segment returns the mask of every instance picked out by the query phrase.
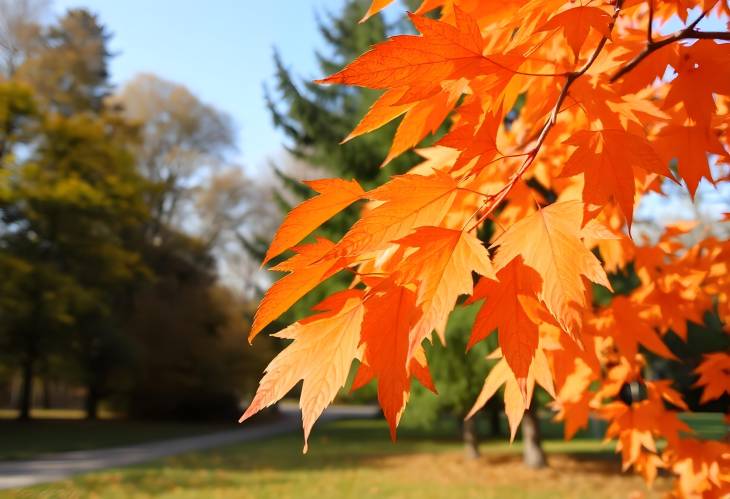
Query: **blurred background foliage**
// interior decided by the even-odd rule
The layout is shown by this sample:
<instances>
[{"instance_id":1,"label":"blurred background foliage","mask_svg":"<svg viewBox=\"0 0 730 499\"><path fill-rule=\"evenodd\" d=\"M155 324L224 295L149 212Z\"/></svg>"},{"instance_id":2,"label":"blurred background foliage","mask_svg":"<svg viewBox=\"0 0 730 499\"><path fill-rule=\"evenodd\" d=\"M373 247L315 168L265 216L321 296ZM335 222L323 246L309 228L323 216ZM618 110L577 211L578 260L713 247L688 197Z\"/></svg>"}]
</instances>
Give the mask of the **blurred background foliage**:
<instances>
[{"instance_id":1,"label":"blurred background foliage","mask_svg":"<svg viewBox=\"0 0 730 499\"><path fill-rule=\"evenodd\" d=\"M140 75L118 90L109 82L109 31L94 14L83 9L70 10L50 24L41 22L45 6L36 0L3 1L0 42L0 270L3 276L0 294L0 399L4 405L17 408L20 419L28 419L32 407L83 407L88 418L97 418L101 406L134 417L234 420L273 350L266 338L250 349L244 341L261 279L256 277L256 263L243 258L238 286L223 281L219 272L222 260L242 260L243 242L255 216L257 232L276 223L267 194L241 173L241 168L229 162L229 152L235 149L233 124L227 114L202 102L183 86L149 74Z\"/></svg>"}]
</instances>

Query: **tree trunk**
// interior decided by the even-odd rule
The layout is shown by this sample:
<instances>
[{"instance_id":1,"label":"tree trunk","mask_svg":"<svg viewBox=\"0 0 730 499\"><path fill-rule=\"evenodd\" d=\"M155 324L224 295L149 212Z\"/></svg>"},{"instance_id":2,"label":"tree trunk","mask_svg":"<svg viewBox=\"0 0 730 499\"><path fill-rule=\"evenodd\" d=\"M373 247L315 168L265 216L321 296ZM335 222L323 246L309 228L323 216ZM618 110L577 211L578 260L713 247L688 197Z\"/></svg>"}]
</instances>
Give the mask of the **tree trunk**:
<instances>
[{"instance_id":1,"label":"tree trunk","mask_svg":"<svg viewBox=\"0 0 730 499\"><path fill-rule=\"evenodd\" d=\"M29 420L33 394L33 365L34 363L32 359L28 359L23 363L21 375L22 379L21 384L21 390L19 402L19 420Z\"/></svg>"},{"instance_id":2,"label":"tree trunk","mask_svg":"<svg viewBox=\"0 0 730 499\"><path fill-rule=\"evenodd\" d=\"M533 400L532 407L525 412L521 425L522 433L523 455L523 462L527 467L535 469L542 468L548 465L545 454L542 448L542 441L540 432L539 421L535 413Z\"/></svg>"},{"instance_id":3,"label":"tree trunk","mask_svg":"<svg viewBox=\"0 0 730 499\"><path fill-rule=\"evenodd\" d=\"M476 429L476 424L474 418L470 418L463 421L462 428L462 432L465 454L468 459L475 459L480 456L478 435Z\"/></svg>"},{"instance_id":4,"label":"tree trunk","mask_svg":"<svg viewBox=\"0 0 730 499\"><path fill-rule=\"evenodd\" d=\"M99 392L95 383L91 382L87 387L87 391L85 401L86 420L94 420L98 419Z\"/></svg>"}]
</instances>

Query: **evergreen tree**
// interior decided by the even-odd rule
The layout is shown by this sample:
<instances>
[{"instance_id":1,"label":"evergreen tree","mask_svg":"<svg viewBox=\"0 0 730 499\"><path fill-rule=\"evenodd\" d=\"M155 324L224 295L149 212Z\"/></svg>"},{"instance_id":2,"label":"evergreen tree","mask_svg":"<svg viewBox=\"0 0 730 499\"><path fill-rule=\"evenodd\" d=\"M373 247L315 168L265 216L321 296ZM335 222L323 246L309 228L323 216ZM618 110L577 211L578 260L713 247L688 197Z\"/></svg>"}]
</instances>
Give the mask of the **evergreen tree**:
<instances>
[{"instance_id":1,"label":"evergreen tree","mask_svg":"<svg viewBox=\"0 0 730 499\"><path fill-rule=\"evenodd\" d=\"M39 100L50 110L67 116L80 112L101 112L104 105L104 99L109 93L111 87L109 82L108 61L111 55L107 47L110 36L105 27L100 23L95 15L84 9L74 9L68 11L56 24L43 31L29 43L22 63L14 76L17 80L28 83L34 90Z\"/></svg>"},{"instance_id":2,"label":"evergreen tree","mask_svg":"<svg viewBox=\"0 0 730 499\"><path fill-rule=\"evenodd\" d=\"M325 86L295 77L285 66L279 54L275 52L276 82L274 94L267 89L267 101L275 126L282 130L288 139L286 147L295 156L314 166L322 168L332 175L356 179L368 188L383 183L391 173L402 171L414 161L412 157L402 158L387 169L379 168L389 149L394 129L393 125L343 144L339 143L349 134L377 97L379 93L364 89L351 89L334 86ZM353 59L360 53L387 36L390 29L381 16L377 16L362 24L357 23L367 8L368 0L349 0L338 17L329 13L327 22L319 21L319 31L333 53L326 55L318 52L319 73L317 77L335 72Z\"/></svg>"},{"instance_id":3,"label":"evergreen tree","mask_svg":"<svg viewBox=\"0 0 730 499\"><path fill-rule=\"evenodd\" d=\"M378 93L366 89L319 85L312 82L314 78L334 72L392 32L397 26L387 24L383 16L377 15L362 24L358 23L369 6L369 0L348 0L339 15L328 13L318 24L321 36L327 43L329 53L317 53L319 72L302 79L288 69L278 53L274 54L276 73L273 88L266 87L267 102L274 124L286 137L285 147L293 156L325 172L322 176L354 178L365 188L371 188L384 182L390 175L405 171L417 161L414 153L406 153L381 169L381 164L386 157L396 125L390 124L378 130L342 144L339 143L355 128L359 120L378 97ZM333 290L347 287L349 276L337 275L300 301L271 327L272 331L305 315L313 305ZM288 199L296 199L295 204L312 195L311 191L279 168L274 169L283 186L282 192L274 193L284 213L292 207ZM355 220L361 205L357 204L332 219L318 231L317 235L333 239L340 237ZM249 245L252 252L262 257L268 241L260 241Z\"/></svg>"}]
</instances>

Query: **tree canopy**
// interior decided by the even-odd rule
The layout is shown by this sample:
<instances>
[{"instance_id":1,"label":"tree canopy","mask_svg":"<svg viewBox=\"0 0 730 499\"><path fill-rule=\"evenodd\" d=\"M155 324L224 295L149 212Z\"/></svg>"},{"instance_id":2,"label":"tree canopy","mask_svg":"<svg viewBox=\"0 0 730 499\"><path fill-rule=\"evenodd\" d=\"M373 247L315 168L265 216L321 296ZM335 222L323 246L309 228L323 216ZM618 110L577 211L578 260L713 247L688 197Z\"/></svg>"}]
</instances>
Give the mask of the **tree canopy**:
<instances>
[{"instance_id":1,"label":"tree canopy","mask_svg":"<svg viewBox=\"0 0 730 499\"><path fill-rule=\"evenodd\" d=\"M569 2L506 2L497 6L479 1L426 1L409 17L418 34L396 35L376 45L317 84L365 87L382 93L346 139L366 134L403 116L382 163L393 161L444 125L449 130L434 146L418 151L425 161L368 189L324 179L315 186L320 194L292 210L284 221L269 257L291 247L294 254L272 268L288 273L265 294L252 324L251 339L312 289L337 274L351 277L349 288L332 294L312 309L314 313L274 335L292 342L268 365L258 391L241 420L278 401L300 380L305 442L317 417L335 397L355 359L360 360L354 386L376 378L379 400L393 436L409 397L412 379L431 386L424 341L431 341L434 330L443 342L448 317L463 295L481 304L468 344L475 344L497 331L499 347L489 357L501 359L488 375L471 411L475 412L504 385L504 406L513 436L539 384L551 397L569 438L594 412L609 421L606 437L617 439L625 467L632 467L651 482L661 467L676 473L678 495L726 493L727 443L699 439L677 415L688 407L669 379L652 379L648 362L652 355L675 360L665 340L671 334L687 340L687 322L702 322L704 313L716 313L728 333L727 242L708 231L694 241L683 240L691 225L669 224L654 241L631 232L636 204L651 192L662 193L667 182L681 182L693 197L703 179L711 184L727 180L729 87L719 68L727 67L729 32L699 29L701 20L728 15L727 3L623 2L580 6ZM730 360L724 350L708 356L696 370L707 400L728 395L727 379L718 368ZM359 200L367 201L359 218L341 238L301 240L345 207ZM635 286L613 287L610 275L630 269L636 276ZM495 226L485 246L474 234L488 221ZM669 35L658 29L677 16L684 25ZM391 3L375 0L365 18ZM436 18L424 15L440 7Z\"/></svg>"}]
</instances>

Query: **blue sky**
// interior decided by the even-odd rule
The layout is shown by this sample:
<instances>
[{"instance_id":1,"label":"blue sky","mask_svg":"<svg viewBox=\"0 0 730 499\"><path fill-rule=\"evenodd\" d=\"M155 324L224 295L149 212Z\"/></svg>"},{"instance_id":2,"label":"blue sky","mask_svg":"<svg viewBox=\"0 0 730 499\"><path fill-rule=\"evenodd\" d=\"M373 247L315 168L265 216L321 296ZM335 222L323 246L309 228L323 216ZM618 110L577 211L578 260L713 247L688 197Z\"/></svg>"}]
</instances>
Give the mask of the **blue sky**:
<instances>
[{"instance_id":1,"label":"blue sky","mask_svg":"<svg viewBox=\"0 0 730 499\"><path fill-rule=\"evenodd\" d=\"M149 72L186 86L202 100L230 114L238 127L238 161L252 174L269 175L268 159L281 152L283 136L274 129L263 99L263 83L272 81L274 69L272 60L273 48L277 47L286 63L297 75L313 79L322 76L317 69L314 50L324 48L316 26L316 13L339 12L344 0L162 0L53 0L55 14L60 14L70 7L83 6L98 14L101 20L113 34L110 47L116 55L111 62L112 80L119 86L139 72ZM719 193L703 181L700 191L708 200L714 214L727 210L727 184ZM673 199L671 217L690 215L692 207ZM727 20L707 19L699 26L705 29L722 29ZM669 22L661 31L670 32L680 28L679 22ZM399 7L392 6L390 13Z\"/></svg>"},{"instance_id":2,"label":"blue sky","mask_svg":"<svg viewBox=\"0 0 730 499\"><path fill-rule=\"evenodd\" d=\"M315 13L338 12L344 0L209 0L205 2L193 0L55 0L53 5L56 15L71 7L83 6L98 14L101 20L113 34L111 49L116 54L111 63L112 80L119 86L139 72L152 72L163 78L183 84L204 101L232 115L239 131L239 160L250 173L266 169L266 158L281 149L282 136L274 130L263 100L263 83L272 81L273 70L272 55L274 46L278 48L287 64L299 75L311 78L320 77L315 61L314 49L323 47L316 25Z\"/></svg>"}]
</instances>

